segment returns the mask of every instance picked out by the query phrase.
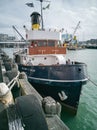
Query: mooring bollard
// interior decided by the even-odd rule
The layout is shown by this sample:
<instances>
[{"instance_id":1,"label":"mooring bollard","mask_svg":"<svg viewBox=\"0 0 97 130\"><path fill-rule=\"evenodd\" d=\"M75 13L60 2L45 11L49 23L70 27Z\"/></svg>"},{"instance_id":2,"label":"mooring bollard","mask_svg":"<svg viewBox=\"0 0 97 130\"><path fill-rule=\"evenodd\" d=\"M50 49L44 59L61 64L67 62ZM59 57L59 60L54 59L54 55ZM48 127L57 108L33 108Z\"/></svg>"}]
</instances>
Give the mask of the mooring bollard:
<instances>
[{"instance_id":1,"label":"mooring bollard","mask_svg":"<svg viewBox=\"0 0 97 130\"><path fill-rule=\"evenodd\" d=\"M26 76L25 72L21 72L19 76L19 79L26 79L27 81L27 74Z\"/></svg>"},{"instance_id":2,"label":"mooring bollard","mask_svg":"<svg viewBox=\"0 0 97 130\"><path fill-rule=\"evenodd\" d=\"M60 103L56 102L53 98L48 96L48 97L43 98L42 103L43 108L46 115L49 116L57 115L60 116L61 111L61 107Z\"/></svg>"}]
</instances>

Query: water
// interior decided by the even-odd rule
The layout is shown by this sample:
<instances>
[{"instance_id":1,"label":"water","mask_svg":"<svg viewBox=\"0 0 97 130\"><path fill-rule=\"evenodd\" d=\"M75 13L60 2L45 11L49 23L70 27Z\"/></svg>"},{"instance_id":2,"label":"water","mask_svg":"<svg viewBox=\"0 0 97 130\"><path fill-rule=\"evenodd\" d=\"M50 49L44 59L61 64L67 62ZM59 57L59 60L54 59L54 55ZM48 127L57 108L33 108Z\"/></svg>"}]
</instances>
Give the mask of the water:
<instances>
[{"instance_id":1,"label":"water","mask_svg":"<svg viewBox=\"0 0 97 130\"><path fill-rule=\"evenodd\" d=\"M6 52L6 53L9 57L13 59L13 57L14 49L12 48L2 48L3 51Z\"/></svg>"},{"instance_id":2,"label":"water","mask_svg":"<svg viewBox=\"0 0 97 130\"><path fill-rule=\"evenodd\" d=\"M70 129L71 130L97 130L97 86L96 86L92 83L90 81L85 85L83 86L82 93L80 99L80 101L78 111L76 116L71 116L73 115L68 114L64 111L62 111L62 119L65 123ZM88 67L88 71L90 79L97 84L97 57L96 59L97 54L97 50L89 49L83 49L85 50L69 51L67 53L67 57L73 60L75 60L86 63ZM5 48L4 50L9 56L9 57L13 58L13 49L9 48L10 49Z\"/></svg>"},{"instance_id":3,"label":"water","mask_svg":"<svg viewBox=\"0 0 97 130\"><path fill-rule=\"evenodd\" d=\"M76 116L74 117L70 115L63 111L62 112L62 119L71 130L97 130L97 86L96 86L89 81L86 85L83 86L81 97L80 96L80 101L78 111ZM90 79L97 84L97 62L96 58L97 54L97 50L89 49L84 49L86 50L69 51L67 55L70 58L74 60L80 61L86 63L88 67L88 71Z\"/></svg>"}]
</instances>

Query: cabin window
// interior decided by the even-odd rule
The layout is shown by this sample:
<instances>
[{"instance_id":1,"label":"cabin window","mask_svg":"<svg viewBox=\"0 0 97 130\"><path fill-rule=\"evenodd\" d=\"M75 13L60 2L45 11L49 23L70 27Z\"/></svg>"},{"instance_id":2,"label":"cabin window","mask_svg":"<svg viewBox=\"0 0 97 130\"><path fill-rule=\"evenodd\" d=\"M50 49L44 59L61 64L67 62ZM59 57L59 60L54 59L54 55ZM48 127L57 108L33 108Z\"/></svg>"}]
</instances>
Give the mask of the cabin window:
<instances>
[{"instance_id":1,"label":"cabin window","mask_svg":"<svg viewBox=\"0 0 97 130\"><path fill-rule=\"evenodd\" d=\"M48 41L48 46L55 46L55 41Z\"/></svg>"},{"instance_id":2,"label":"cabin window","mask_svg":"<svg viewBox=\"0 0 97 130\"><path fill-rule=\"evenodd\" d=\"M47 42L45 41L38 41L37 44L39 44L37 45L41 47L42 46L47 46Z\"/></svg>"},{"instance_id":3,"label":"cabin window","mask_svg":"<svg viewBox=\"0 0 97 130\"><path fill-rule=\"evenodd\" d=\"M34 41L34 47L36 42L37 44L37 46L40 47L50 46L51 47L56 47L58 45L58 41L52 40L47 40L49 41L45 40L44 41L38 40L40 41ZM32 45L33 47L33 43L32 41Z\"/></svg>"}]
</instances>

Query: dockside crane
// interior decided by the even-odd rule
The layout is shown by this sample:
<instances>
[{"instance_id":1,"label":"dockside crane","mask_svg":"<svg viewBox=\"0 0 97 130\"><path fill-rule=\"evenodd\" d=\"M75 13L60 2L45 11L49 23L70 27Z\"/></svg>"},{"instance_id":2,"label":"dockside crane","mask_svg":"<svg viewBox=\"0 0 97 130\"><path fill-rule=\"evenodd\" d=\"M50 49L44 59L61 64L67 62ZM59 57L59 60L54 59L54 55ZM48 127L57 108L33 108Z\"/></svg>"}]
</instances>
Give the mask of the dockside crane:
<instances>
[{"instance_id":1,"label":"dockside crane","mask_svg":"<svg viewBox=\"0 0 97 130\"><path fill-rule=\"evenodd\" d=\"M74 38L74 36L76 32L80 25L80 20L77 25L74 30L74 31L72 35L72 39L70 40L71 44Z\"/></svg>"},{"instance_id":2,"label":"dockside crane","mask_svg":"<svg viewBox=\"0 0 97 130\"><path fill-rule=\"evenodd\" d=\"M77 40L75 34L80 25L80 21L79 21L76 26L73 32L72 36L69 40L65 41L66 46L67 44L67 49L72 50L76 50L78 45L77 42Z\"/></svg>"}]
</instances>

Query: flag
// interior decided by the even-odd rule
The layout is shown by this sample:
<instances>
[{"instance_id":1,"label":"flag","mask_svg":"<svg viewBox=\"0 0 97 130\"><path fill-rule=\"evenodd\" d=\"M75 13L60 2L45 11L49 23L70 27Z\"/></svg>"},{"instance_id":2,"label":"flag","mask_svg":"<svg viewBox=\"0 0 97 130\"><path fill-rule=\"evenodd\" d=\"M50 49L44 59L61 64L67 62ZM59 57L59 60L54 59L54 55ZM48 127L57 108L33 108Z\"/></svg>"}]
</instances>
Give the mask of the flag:
<instances>
[{"instance_id":1,"label":"flag","mask_svg":"<svg viewBox=\"0 0 97 130\"><path fill-rule=\"evenodd\" d=\"M26 3L26 5L30 7L34 7L34 4L32 3Z\"/></svg>"},{"instance_id":2,"label":"flag","mask_svg":"<svg viewBox=\"0 0 97 130\"><path fill-rule=\"evenodd\" d=\"M50 5L49 3L46 7L43 7L43 10L48 9L49 9Z\"/></svg>"}]
</instances>

